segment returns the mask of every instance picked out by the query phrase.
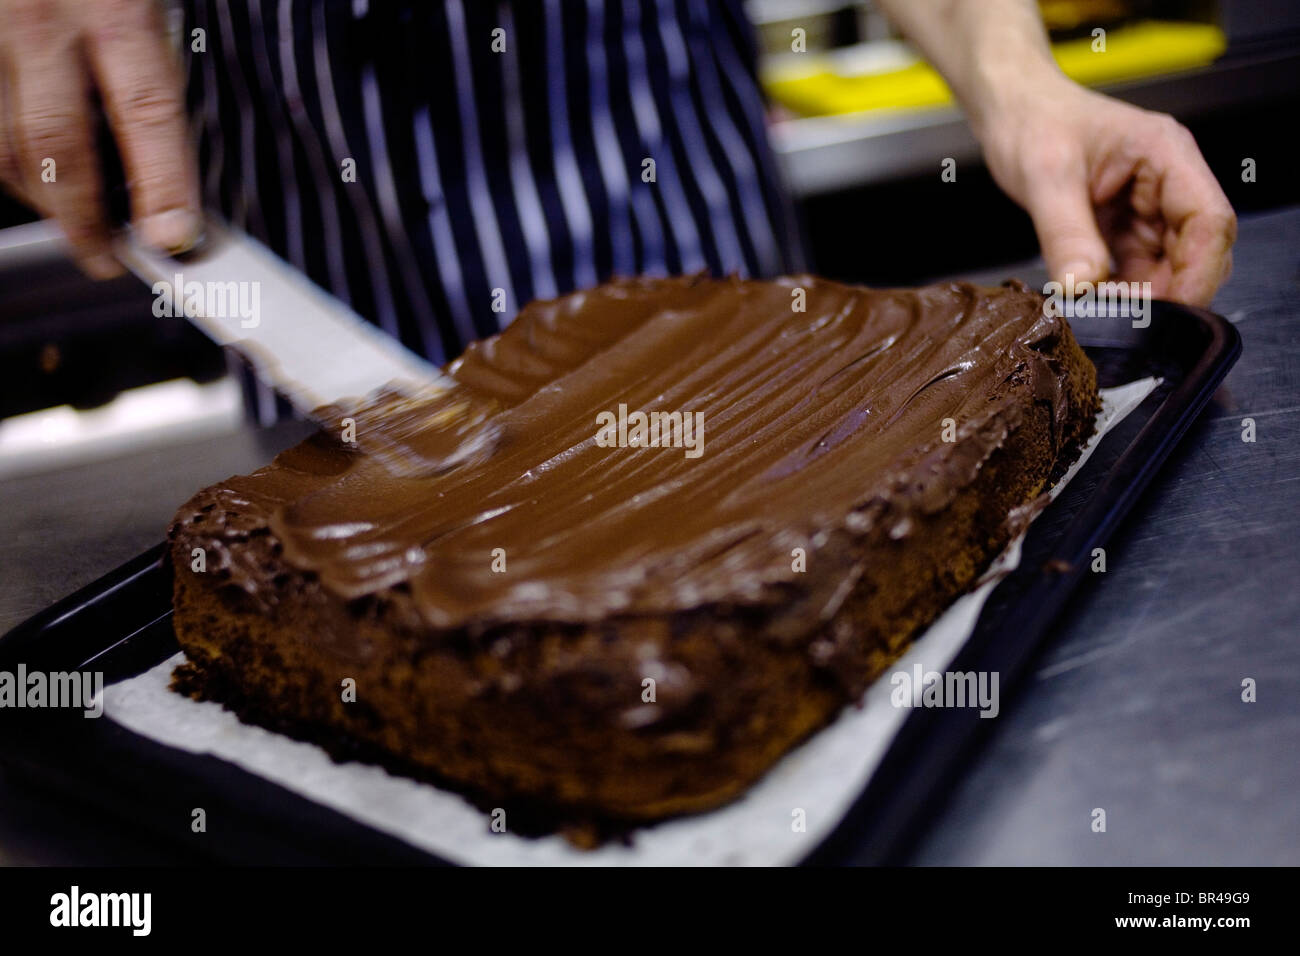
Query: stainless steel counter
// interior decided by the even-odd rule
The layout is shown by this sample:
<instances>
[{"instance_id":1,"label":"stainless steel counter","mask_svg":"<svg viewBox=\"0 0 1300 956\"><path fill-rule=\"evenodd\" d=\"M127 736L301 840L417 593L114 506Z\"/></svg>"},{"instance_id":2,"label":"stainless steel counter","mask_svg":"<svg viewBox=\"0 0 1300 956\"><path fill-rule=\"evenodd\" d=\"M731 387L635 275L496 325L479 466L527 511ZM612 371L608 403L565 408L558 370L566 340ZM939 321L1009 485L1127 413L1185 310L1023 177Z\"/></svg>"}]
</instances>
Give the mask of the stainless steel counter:
<instances>
[{"instance_id":1,"label":"stainless steel counter","mask_svg":"<svg viewBox=\"0 0 1300 956\"><path fill-rule=\"evenodd\" d=\"M1233 275L1213 305L1239 327L1244 355L1107 549L1108 573L1093 576L1074 598L1022 695L997 719L999 725L912 856L917 864L1156 865L1300 864L1300 460L1300 208L1243 219ZM1013 273L1041 283L1042 269L1009 267L974 277L990 281ZM1257 703L1241 702L1243 678L1257 681ZM1106 809L1107 832L1091 832L1091 811ZM1242 442L1242 419L1255 419L1257 442Z\"/></svg>"},{"instance_id":2,"label":"stainless steel counter","mask_svg":"<svg viewBox=\"0 0 1300 956\"><path fill-rule=\"evenodd\" d=\"M1214 305L1241 328L1244 357L1107 550L1109 571L1090 580L1073 602L1023 693L1003 709L994 731L913 853L914 862L969 864L1300 864L1300 482L1300 207L1242 220L1236 272ZM201 485L258 465L305 433L306 425L192 443L45 475L0 481L0 631L158 542L176 506ZM86 804L74 806L20 790L0 778L0 863L136 863L181 860L174 850L147 842ZM1022 262L979 276L990 280L1012 275L1042 281L1036 265ZM1241 681L1248 676L1258 684L1258 703L1241 702ZM1091 832L1091 811L1106 809L1107 833ZM1257 442L1240 441L1245 416L1256 420Z\"/></svg>"}]
</instances>

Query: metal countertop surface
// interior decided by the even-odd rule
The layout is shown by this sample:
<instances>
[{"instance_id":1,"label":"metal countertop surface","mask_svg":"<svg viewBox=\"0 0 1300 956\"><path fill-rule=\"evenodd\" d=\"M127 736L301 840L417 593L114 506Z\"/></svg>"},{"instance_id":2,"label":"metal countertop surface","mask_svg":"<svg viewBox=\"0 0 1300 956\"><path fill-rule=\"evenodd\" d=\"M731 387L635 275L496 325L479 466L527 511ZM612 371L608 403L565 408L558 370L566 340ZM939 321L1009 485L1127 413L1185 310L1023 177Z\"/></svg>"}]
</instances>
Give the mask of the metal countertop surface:
<instances>
[{"instance_id":1,"label":"metal countertop surface","mask_svg":"<svg viewBox=\"0 0 1300 956\"><path fill-rule=\"evenodd\" d=\"M908 858L920 864L1047 864L1145 865L1300 864L1300 413L1300 208L1242 217L1233 276L1213 305L1241 330L1244 355L1107 548L1108 572L1087 579L1056 626L1056 634ZM201 486L259 466L310 429L297 422L0 483L0 627L3 631L160 541L175 508ZM0 775L0 864L82 864L191 862L181 851L145 838L95 811L14 786ZM977 274L985 282L1013 275L1042 283L1041 265L1020 263ZM1241 702L1242 679L1257 681L1257 703ZM1106 809L1107 832L1092 833L1092 810ZM1242 419L1256 421L1257 442L1242 442Z\"/></svg>"}]
</instances>

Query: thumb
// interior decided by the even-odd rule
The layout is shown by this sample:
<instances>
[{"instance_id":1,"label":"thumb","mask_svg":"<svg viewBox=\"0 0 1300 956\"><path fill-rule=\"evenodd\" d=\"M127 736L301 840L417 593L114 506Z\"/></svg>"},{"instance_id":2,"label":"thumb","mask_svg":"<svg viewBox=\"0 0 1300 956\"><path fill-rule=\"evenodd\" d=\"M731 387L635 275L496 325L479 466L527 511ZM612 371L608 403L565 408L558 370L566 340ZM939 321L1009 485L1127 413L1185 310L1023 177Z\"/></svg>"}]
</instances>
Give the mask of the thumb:
<instances>
[{"instance_id":1,"label":"thumb","mask_svg":"<svg viewBox=\"0 0 1300 956\"><path fill-rule=\"evenodd\" d=\"M1082 180L1063 183L1058 180L1047 188L1036 191L1028 208L1050 276L1056 280L1065 282L1067 274L1072 274L1075 282L1105 280L1109 273L1110 254L1097 224L1086 185Z\"/></svg>"}]
</instances>

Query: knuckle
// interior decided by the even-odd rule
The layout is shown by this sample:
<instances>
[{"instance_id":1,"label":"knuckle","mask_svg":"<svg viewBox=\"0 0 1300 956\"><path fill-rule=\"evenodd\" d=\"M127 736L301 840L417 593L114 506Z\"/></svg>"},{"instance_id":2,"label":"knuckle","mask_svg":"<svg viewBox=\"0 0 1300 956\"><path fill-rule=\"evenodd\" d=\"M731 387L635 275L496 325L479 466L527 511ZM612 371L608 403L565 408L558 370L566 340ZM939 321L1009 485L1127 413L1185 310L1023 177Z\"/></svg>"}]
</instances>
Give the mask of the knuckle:
<instances>
[{"instance_id":1,"label":"knuckle","mask_svg":"<svg viewBox=\"0 0 1300 956\"><path fill-rule=\"evenodd\" d=\"M122 95L120 101L120 108L122 115L127 121L151 128L165 126L183 117L183 109L179 92L164 85L149 83L137 83L130 86Z\"/></svg>"},{"instance_id":2,"label":"knuckle","mask_svg":"<svg viewBox=\"0 0 1300 956\"><path fill-rule=\"evenodd\" d=\"M1235 242L1237 234L1237 218L1235 213L1230 207L1213 214L1212 220L1217 229L1228 238L1229 243Z\"/></svg>"},{"instance_id":3,"label":"knuckle","mask_svg":"<svg viewBox=\"0 0 1300 956\"><path fill-rule=\"evenodd\" d=\"M96 33L102 37L112 37L123 36L147 28L155 11L155 0L99 0Z\"/></svg>"},{"instance_id":4,"label":"knuckle","mask_svg":"<svg viewBox=\"0 0 1300 956\"><path fill-rule=\"evenodd\" d=\"M1161 114L1160 122L1165 136L1180 146L1195 145L1194 137L1186 127L1170 114Z\"/></svg>"},{"instance_id":5,"label":"knuckle","mask_svg":"<svg viewBox=\"0 0 1300 956\"><path fill-rule=\"evenodd\" d=\"M153 0L99 0L100 12L106 21L115 21L120 22L124 19L129 20L136 17L149 10Z\"/></svg>"},{"instance_id":6,"label":"knuckle","mask_svg":"<svg viewBox=\"0 0 1300 956\"><path fill-rule=\"evenodd\" d=\"M37 42L54 34L57 28L59 17L57 4L44 0L11 0L8 9L10 27L27 40Z\"/></svg>"},{"instance_id":7,"label":"knuckle","mask_svg":"<svg viewBox=\"0 0 1300 956\"><path fill-rule=\"evenodd\" d=\"M83 147L82 138L78 132L79 115L70 111L30 114L20 119L27 162L39 162L48 157L64 162L74 161L79 155Z\"/></svg>"}]
</instances>

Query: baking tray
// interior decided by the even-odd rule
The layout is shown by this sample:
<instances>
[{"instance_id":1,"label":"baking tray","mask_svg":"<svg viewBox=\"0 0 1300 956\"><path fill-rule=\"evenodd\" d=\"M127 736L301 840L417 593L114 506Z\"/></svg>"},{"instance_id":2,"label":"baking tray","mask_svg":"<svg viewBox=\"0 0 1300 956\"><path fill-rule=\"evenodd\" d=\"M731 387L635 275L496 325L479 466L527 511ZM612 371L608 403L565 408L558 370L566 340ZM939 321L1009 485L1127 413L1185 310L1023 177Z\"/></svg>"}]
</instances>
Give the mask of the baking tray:
<instances>
[{"instance_id":1,"label":"baking tray","mask_svg":"<svg viewBox=\"0 0 1300 956\"><path fill-rule=\"evenodd\" d=\"M1072 322L1077 337L1097 366L1103 388L1155 375L1162 383L1104 439L1061 495L1029 529L1018 568L997 585L972 634L948 670L998 672L1004 701L1011 702L1020 676L1052 634L1052 624L1089 566L1092 550L1106 542L1240 355L1240 337L1228 321L1205 310L1155 301L1147 328L1137 329L1124 317L1080 318ZM436 858L222 760L168 748L105 719L87 720L77 710L0 710L0 759L9 775L83 802L83 814L102 815L106 826L125 820L170 839L183 854L246 863L439 863ZM161 544L25 622L0 639L0 669L103 671L106 684L139 674L178 651L171 625L171 569ZM914 708L869 783L840 823L806 859L815 864L897 862L936 808L954 774L974 755L989 724L973 708ZM191 811L203 806L209 822L208 839L188 841Z\"/></svg>"}]
</instances>

